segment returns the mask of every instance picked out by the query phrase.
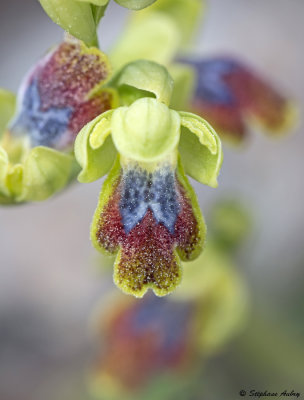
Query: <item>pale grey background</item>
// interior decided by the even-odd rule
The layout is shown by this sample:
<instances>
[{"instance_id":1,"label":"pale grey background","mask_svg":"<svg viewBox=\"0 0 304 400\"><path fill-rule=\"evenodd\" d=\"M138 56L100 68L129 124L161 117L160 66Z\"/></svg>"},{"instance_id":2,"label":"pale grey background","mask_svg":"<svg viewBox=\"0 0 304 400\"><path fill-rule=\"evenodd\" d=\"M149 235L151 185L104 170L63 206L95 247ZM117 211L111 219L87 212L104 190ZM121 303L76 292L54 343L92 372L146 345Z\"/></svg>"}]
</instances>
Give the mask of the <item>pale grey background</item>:
<instances>
[{"instance_id":1,"label":"pale grey background","mask_svg":"<svg viewBox=\"0 0 304 400\"><path fill-rule=\"evenodd\" d=\"M91 343L86 331L86 322L91 309L103 292L112 286L111 281L100 276L97 266L98 258L89 241L89 226L99 193L101 182L90 184L76 185L57 197L41 204L0 208L0 400L62 400L70 397L77 400L75 392L81 397L84 390L81 374L89 359ZM290 136L281 140L272 140L254 131L249 143L242 152L225 147L225 159L217 190L195 185L202 209L206 213L214 201L227 194L241 198L253 208L255 226L253 234L240 254L240 262L252 294L254 306L269 309L279 320L291 298L297 294L303 305L301 293L303 289L303 205L304 183L303 174L304 160L303 156L304 142L303 128L300 123L298 129ZM196 43L195 52L200 55L227 53L239 56L261 72L297 101L303 116L304 92L303 72L304 0L210 0L209 12ZM61 39L62 30L49 20L36 0L0 0L0 86L15 91L24 73L53 43ZM114 4L108 10L100 31L100 41L103 49L108 49L123 27L127 11ZM294 327L295 335L303 336L303 323ZM209 391L216 390L216 384Z\"/></svg>"}]
</instances>

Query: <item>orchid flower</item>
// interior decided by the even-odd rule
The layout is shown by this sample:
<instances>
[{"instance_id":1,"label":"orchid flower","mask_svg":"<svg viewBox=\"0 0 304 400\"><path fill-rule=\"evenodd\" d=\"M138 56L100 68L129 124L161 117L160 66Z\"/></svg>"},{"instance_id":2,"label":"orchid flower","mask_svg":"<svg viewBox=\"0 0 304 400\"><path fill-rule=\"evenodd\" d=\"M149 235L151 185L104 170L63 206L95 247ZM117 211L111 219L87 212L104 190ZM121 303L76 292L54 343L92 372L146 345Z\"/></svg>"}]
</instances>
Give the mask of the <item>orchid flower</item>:
<instances>
[{"instance_id":1,"label":"orchid flower","mask_svg":"<svg viewBox=\"0 0 304 400\"><path fill-rule=\"evenodd\" d=\"M198 17L202 15L205 2L200 0L158 0L158 2L132 16L124 34L114 46L110 54L110 58L113 65L119 67L139 58L146 58L164 64L168 69L174 80L174 91L172 95L171 106L177 110L185 109L198 114L207 119L223 139L238 143L243 141L252 125L256 125L264 131L274 136L289 131L292 127L297 116L296 107L267 80L240 61L234 58L220 56L212 58L203 56L196 59L190 56L187 48L187 56L183 56L185 46L189 43L197 24ZM148 41L150 46L145 46Z\"/></svg>"},{"instance_id":2,"label":"orchid flower","mask_svg":"<svg viewBox=\"0 0 304 400\"><path fill-rule=\"evenodd\" d=\"M141 301L120 296L112 297L110 305L105 312L98 313L94 322L97 326L98 356L90 377L90 390L96 399L112 398L114 400L124 397L124 399L144 399L147 389L155 384L160 388L159 381L163 373L170 382L175 378L180 377L187 372L193 372L193 364L198 358L195 327L194 323L198 311L193 302L177 302L149 295Z\"/></svg>"},{"instance_id":3,"label":"orchid flower","mask_svg":"<svg viewBox=\"0 0 304 400\"><path fill-rule=\"evenodd\" d=\"M64 188L67 184L77 173L78 168L73 155L73 147L76 135L84 125L102 112L113 107L117 101L114 90L102 87L109 78L111 71L107 58L102 52L95 48L88 49L83 43L72 39L68 39L54 48L36 64L23 81L18 93L16 111L14 94L4 91L0 91L0 127L2 134L0 141L0 203L14 203L43 200Z\"/></svg>"},{"instance_id":4,"label":"orchid flower","mask_svg":"<svg viewBox=\"0 0 304 400\"><path fill-rule=\"evenodd\" d=\"M148 392L151 396L151 387L159 387L158 398L166 398L167 388L171 386L172 396L187 389L189 383L193 389L200 379L197 373L197 366L215 354L241 330L246 320L248 305L248 296L246 287L236 268L232 252L249 230L248 214L238 202L223 200L213 208L210 224L211 236L202 255L195 260L185 265L184 282L171 296L159 299L149 294L141 301L120 295L110 295L109 307L104 308L105 299L101 300L102 306L95 311L93 321L100 349L90 378L91 390L97 399L118 399L123 395L125 399L143 399ZM228 246L222 246L223 240Z\"/></svg>"},{"instance_id":5,"label":"orchid flower","mask_svg":"<svg viewBox=\"0 0 304 400\"><path fill-rule=\"evenodd\" d=\"M258 74L254 72L244 64L233 58L219 56L217 57L198 60L184 59L184 61L193 67L196 73L197 81L193 98L191 102L191 110L208 119L222 137L235 142L242 142L248 134L250 124L256 125L269 134L276 135L290 129L295 119L295 108L291 102L282 95Z\"/></svg>"},{"instance_id":6,"label":"orchid flower","mask_svg":"<svg viewBox=\"0 0 304 400\"><path fill-rule=\"evenodd\" d=\"M78 135L75 144L75 155L82 169L78 177L80 182L91 182L110 172L103 186L91 228L91 239L97 249L109 255L116 255L114 270L114 282L125 292L141 298L150 287L160 297L174 290L181 280L181 267L180 260L188 261L197 257L202 250L205 238L205 226L195 194L188 181L185 174L189 175L200 182L213 187L217 187L217 178L222 162L221 143L215 131L205 120L191 113L174 111L168 107L174 83L165 68L149 61L137 61L126 66L112 84L117 87L121 99L125 98L130 104L101 114L83 128Z\"/></svg>"}]
</instances>

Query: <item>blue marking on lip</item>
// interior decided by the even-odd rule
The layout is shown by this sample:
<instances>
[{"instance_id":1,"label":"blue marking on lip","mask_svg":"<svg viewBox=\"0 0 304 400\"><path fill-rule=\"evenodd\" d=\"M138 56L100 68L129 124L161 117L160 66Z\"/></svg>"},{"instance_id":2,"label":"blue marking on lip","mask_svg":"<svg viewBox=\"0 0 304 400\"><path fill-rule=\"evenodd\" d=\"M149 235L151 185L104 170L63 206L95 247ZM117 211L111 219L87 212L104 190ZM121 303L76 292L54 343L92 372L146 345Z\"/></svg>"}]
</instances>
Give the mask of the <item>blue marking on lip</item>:
<instances>
[{"instance_id":1,"label":"blue marking on lip","mask_svg":"<svg viewBox=\"0 0 304 400\"><path fill-rule=\"evenodd\" d=\"M56 147L56 144L66 130L73 110L71 107L61 108L51 107L45 111L41 109L41 101L36 78L30 84L23 96L20 110L16 118L12 123L10 127L11 133L19 135L28 134L31 139L31 143L33 147L40 145L50 147Z\"/></svg>"},{"instance_id":2,"label":"blue marking on lip","mask_svg":"<svg viewBox=\"0 0 304 400\"><path fill-rule=\"evenodd\" d=\"M153 213L154 217L157 222L162 224L173 234L176 221L180 208L176 187L174 171L168 168L163 168L151 173L139 168L129 169L124 172L122 180L122 191L120 203L120 211L125 232L128 233L141 221L149 208Z\"/></svg>"}]
</instances>

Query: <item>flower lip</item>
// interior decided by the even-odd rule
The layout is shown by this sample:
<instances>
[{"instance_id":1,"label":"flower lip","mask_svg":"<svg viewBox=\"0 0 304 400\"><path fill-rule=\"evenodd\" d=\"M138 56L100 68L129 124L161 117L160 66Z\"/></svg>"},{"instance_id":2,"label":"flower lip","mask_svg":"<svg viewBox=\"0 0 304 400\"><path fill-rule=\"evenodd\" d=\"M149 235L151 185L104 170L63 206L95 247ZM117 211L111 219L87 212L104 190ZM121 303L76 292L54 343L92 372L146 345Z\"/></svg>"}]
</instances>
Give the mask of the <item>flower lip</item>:
<instances>
[{"instance_id":1,"label":"flower lip","mask_svg":"<svg viewBox=\"0 0 304 400\"><path fill-rule=\"evenodd\" d=\"M114 111L111 124L113 141L119 153L125 157L140 162L156 162L166 154L171 152L177 147L180 136L180 118L178 113L170 109L165 105L152 98L144 98L136 101L129 107L122 107Z\"/></svg>"}]
</instances>

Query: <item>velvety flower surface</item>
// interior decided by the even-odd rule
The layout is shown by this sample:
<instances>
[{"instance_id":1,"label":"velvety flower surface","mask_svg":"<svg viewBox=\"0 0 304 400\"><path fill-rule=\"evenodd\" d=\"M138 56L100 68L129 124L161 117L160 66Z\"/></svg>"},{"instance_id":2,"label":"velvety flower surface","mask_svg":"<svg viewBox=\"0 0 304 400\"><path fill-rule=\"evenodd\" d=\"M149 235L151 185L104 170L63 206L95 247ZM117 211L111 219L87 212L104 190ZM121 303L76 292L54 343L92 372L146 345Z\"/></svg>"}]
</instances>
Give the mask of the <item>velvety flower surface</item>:
<instances>
[{"instance_id":1,"label":"velvety flower surface","mask_svg":"<svg viewBox=\"0 0 304 400\"><path fill-rule=\"evenodd\" d=\"M103 249L110 254L118 254L115 264L115 283L125 291L141 296L145 293L148 287L152 287L156 294L164 295L171 291L180 283L181 273L180 258L186 261L195 258L202 249L205 237L205 229L195 196L189 185L181 168L176 165L159 164L153 169L148 169L137 163L127 163L123 166L118 160L103 188L100 200L100 205L96 212L92 227L92 241L98 249ZM111 187L112 190L103 198L104 191Z\"/></svg>"},{"instance_id":2,"label":"velvety flower surface","mask_svg":"<svg viewBox=\"0 0 304 400\"><path fill-rule=\"evenodd\" d=\"M186 177L185 172L202 183L215 187L222 160L221 144L216 133L207 122L193 114L171 110L161 99L167 99L162 91L166 86L161 78L153 80L158 98L142 97L129 105L104 113L84 127L77 137L75 144L75 155L82 169L78 179L82 182L89 182L97 179L111 170L103 186L91 229L91 239L97 249L110 255L117 254L114 269L114 281L125 292L140 297L144 295L148 288L152 288L157 295L162 296L174 290L181 280L181 269L180 260L188 261L197 257L202 250L205 238L205 226L195 194ZM157 73L163 78L163 68L158 72L157 64L139 61L133 65L129 65L120 77L121 81L131 83L136 68L137 89L148 88L152 81L145 75L145 79L138 74L148 70L155 77Z\"/></svg>"},{"instance_id":3,"label":"velvety flower surface","mask_svg":"<svg viewBox=\"0 0 304 400\"><path fill-rule=\"evenodd\" d=\"M108 80L111 71L106 56L96 48L88 49L82 42L68 39L54 48L41 60L37 63L23 81L18 94L15 114L4 130L0 144L0 188L2 188L0 198L2 202L17 202L35 200L42 200L64 187L71 177L75 165L72 153L76 135L83 126L102 112L113 107L116 100L114 91L110 89L105 89L101 86ZM0 113L7 115L5 108L1 107ZM11 117L14 109L10 109Z\"/></svg>"},{"instance_id":4,"label":"velvety flower surface","mask_svg":"<svg viewBox=\"0 0 304 400\"><path fill-rule=\"evenodd\" d=\"M202 362L219 351L244 325L248 303L248 298L245 285L235 266L233 255L235 248L248 232L248 215L237 201L225 200L214 207L210 224L211 235L204 251L197 259L185 265L183 284L170 297L162 298L148 295L141 301L117 294L111 295L105 310L103 298L101 309L94 312L94 323L97 328L98 354L90 379L92 392L99 399L110 399L115 400L123 396L127 400L137 400L145 398L156 398L165 399L169 397L188 398L190 388L192 393L197 386L198 391L201 378L198 368ZM158 393L153 396L155 387ZM231 232L234 240L230 240ZM227 226L233 228L228 231Z\"/></svg>"},{"instance_id":5,"label":"velvety flower surface","mask_svg":"<svg viewBox=\"0 0 304 400\"><path fill-rule=\"evenodd\" d=\"M248 126L250 123L257 124L268 133L275 134L288 130L294 121L295 111L289 100L288 100L275 89L264 79L258 74L239 61L232 58L218 56L214 58L204 59L198 61L188 60L188 62L195 70L197 74L197 81L191 109L208 120L222 136L237 142L243 140L248 133Z\"/></svg>"}]
</instances>

